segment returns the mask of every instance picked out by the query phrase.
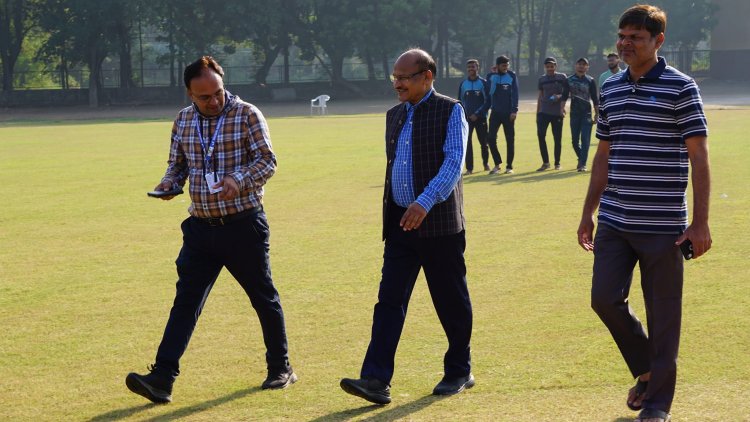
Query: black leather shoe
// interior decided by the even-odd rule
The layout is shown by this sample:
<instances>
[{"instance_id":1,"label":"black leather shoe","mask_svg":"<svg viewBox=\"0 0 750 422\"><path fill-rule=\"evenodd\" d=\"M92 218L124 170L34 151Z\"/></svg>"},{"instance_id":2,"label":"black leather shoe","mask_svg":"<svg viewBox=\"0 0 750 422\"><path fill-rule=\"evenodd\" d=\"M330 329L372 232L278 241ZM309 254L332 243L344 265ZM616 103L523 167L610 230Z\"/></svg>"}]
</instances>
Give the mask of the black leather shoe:
<instances>
[{"instance_id":1,"label":"black leather shoe","mask_svg":"<svg viewBox=\"0 0 750 422\"><path fill-rule=\"evenodd\" d=\"M126 385L130 391L142 396L155 403L168 403L172 401L171 395L174 377L163 374L153 367L149 367L150 373L146 375L142 375L134 373L129 373L126 378Z\"/></svg>"},{"instance_id":2,"label":"black leather shoe","mask_svg":"<svg viewBox=\"0 0 750 422\"><path fill-rule=\"evenodd\" d=\"M453 378L448 379L444 377L436 386L433 391L433 395L451 395L460 393L465 389L472 388L475 384L475 380L472 374L465 377Z\"/></svg>"},{"instance_id":3,"label":"black leather shoe","mask_svg":"<svg viewBox=\"0 0 750 422\"><path fill-rule=\"evenodd\" d=\"M390 389L389 385L373 378L365 379L353 379L345 378L341 380L340 385L343 390L348 393L362 398L373 403L383 405L391 403Z\"/></svg>"},{"instance_id":4,"label":"black leather shoe","mask_svg":"<svg viewBox=\"0 0 750 422\"><path fill-rule=\"evenodd\" d=\"M264 381L261 386L262 389L283 389L296 382L298 378L291 367L280 370L269 369L267 378Z\"/></svg>"}]
</instances>

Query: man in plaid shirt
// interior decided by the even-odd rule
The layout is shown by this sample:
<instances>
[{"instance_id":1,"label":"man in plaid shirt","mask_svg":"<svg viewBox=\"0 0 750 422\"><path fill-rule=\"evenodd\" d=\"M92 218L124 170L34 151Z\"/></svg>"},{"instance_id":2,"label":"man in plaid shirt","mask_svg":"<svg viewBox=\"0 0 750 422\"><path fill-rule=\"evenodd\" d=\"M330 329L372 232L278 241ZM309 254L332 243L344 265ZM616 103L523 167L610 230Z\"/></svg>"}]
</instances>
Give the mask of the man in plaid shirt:
<instances>
[{"instance_id":1,"label":"man in plaid shirt","mask_svg":"<svg viewBox=\"0 0 750 422\"><path fill-rule=\"evenodd\" d=\"M296 381L297 377L289 363L284 317L278 293L272 282L269 258L269 228L262 205L263 186L275 171L276 159L272 150L267 124L260 110L223 89L223 68L212 58L205 56L186 67L183 79L194 104L180 111L172 128L170 152L167 171L155 191L168 191L184 185L189 179L190 215L182 224L183 245L176 262L178 277L175 299L154 364L147 375L131 373L126 377L126 386L132 391L156 403L170 403L173 382L179 373L179 360L186 348L208 295L222 268L226 267L246 292L259 318L267 351L268 376L262 384L262 389L281 389ZM161 197L167 201L174 195Z\"/></svg>"}]
</instances>

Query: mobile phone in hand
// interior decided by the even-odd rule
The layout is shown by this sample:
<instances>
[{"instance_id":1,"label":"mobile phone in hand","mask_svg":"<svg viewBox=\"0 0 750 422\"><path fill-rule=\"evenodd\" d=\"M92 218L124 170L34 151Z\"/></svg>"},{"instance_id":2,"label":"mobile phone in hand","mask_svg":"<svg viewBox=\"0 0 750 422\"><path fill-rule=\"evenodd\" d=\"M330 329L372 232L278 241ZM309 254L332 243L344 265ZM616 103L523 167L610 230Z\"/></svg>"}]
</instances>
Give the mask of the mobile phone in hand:
<instances>
[{"instance_id":1,"label":"mobile phone in hand","mask_svg":"<svg viewBox=\"0 0 750 422\"><path fill-rule=\"evenodd\" d=\"M173 196L178 195L183 193L183 191L182 187L178 186L175 188L170 190L164 191L154 190L156 191L147 192L148 197L152 197L159 198L167 196Z\"/></svg>"},{"instance_id":2,"label":"mobile phone in hand","mask_svg":"<svg viewBox=\"0 0 750 422\"><path fill-rule=\"evenodd\" d=\"M687 239L681 243L680 246L681 251L685 260L689 260L692 259L694 254L692 242L688 239Z\"/></svg>"}]
</instances>

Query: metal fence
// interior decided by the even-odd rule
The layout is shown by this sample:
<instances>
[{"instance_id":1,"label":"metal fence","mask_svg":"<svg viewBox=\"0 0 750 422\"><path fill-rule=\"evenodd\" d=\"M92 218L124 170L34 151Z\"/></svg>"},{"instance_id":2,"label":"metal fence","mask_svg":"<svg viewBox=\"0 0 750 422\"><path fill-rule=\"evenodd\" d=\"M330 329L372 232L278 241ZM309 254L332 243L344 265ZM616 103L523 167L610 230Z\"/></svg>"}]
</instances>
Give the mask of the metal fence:
<instances>
[{"instance_id":1,"label":"metal fence","mask_svg":"<svg viewBox=\"0 0 750 422\"><path fill-rule=\"evenodd\" d=\"M69 89L89 88L89 73L87 68L74 68L67 71L67 84L61 83L65 77L58 71L15 72L14 89L62 89L65 85ZM694 76L706 76L710 69L710 50L692 50L680 51L660 51L670 64L685 72ZM141 87L158 87L171 86L170 68L159 67L139 68L134 66L133 75L135 85ZM315 63L289 65L289 83L302 82L324 82L330 80L330 76L323 65ZM225 83L237 85L254 84L257 66L237 67L225 67ZM343 78L350 81L367 80L369 77L366 64L356 60L344 61ZM106 88L120 88L120 73L117 67L102 69L102 86ZM284 68L281 64L270 67L266 80L267 84L280 84L284 82ZM521 57L513 60L514 67L519 75L529 75L527 57ZM379 80L386 80L387 76L383 73L382 64L374 68L374 77ZM449 77L459 77L463 75L464 69L450 68ZM563 69L573 68L570 64L563 59L559 61L558 68ZM174 75L174 82L179 86L182 82L181 70Z\"/></svg>"}]
</instances>

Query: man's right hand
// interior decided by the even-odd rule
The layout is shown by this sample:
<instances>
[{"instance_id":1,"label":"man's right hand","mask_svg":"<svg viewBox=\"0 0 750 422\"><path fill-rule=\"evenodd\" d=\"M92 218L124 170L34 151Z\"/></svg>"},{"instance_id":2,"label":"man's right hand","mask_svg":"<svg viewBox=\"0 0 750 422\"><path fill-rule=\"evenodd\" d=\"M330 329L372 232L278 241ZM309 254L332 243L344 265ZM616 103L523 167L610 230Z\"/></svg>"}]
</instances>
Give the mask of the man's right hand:
<instances>
[{"instance_id":1,"label":"man's right hand","mask_svg":"<svg viewBox=\"0 0 750 422\"><path fill-rule=\"evenodd\" d=\"M165 181L157 185L154 189L156 191L166 191L171 190L173 185L171 182ZM160 197L160 199L165 200L170 200L176 196L174 195L170 195L172 196L166 196Z\"/></svg>"},{"instance_id":2,"label":"man's right hand","mask_svg":"<svg viewBox=\"0 0 750 422\"><path fill-rule=\"evenodd\" d=\"M475 114L473 114L469 116L469 118L472 122L476 122L478 120L478 116Z\"/></svg>"},{"instance_id":3,"label":"man's right hand","mask_svg":"<svg viewBox=\"0 0 750 422\"><path fill-rule=\"evenodd\" d=\"M593 214L590 216L586 216L582 217L577 233L578 241L579 244L585 251L590 252L594 250L593 236L594 226L595 226Z\"/></svg>"}]
</instances>

